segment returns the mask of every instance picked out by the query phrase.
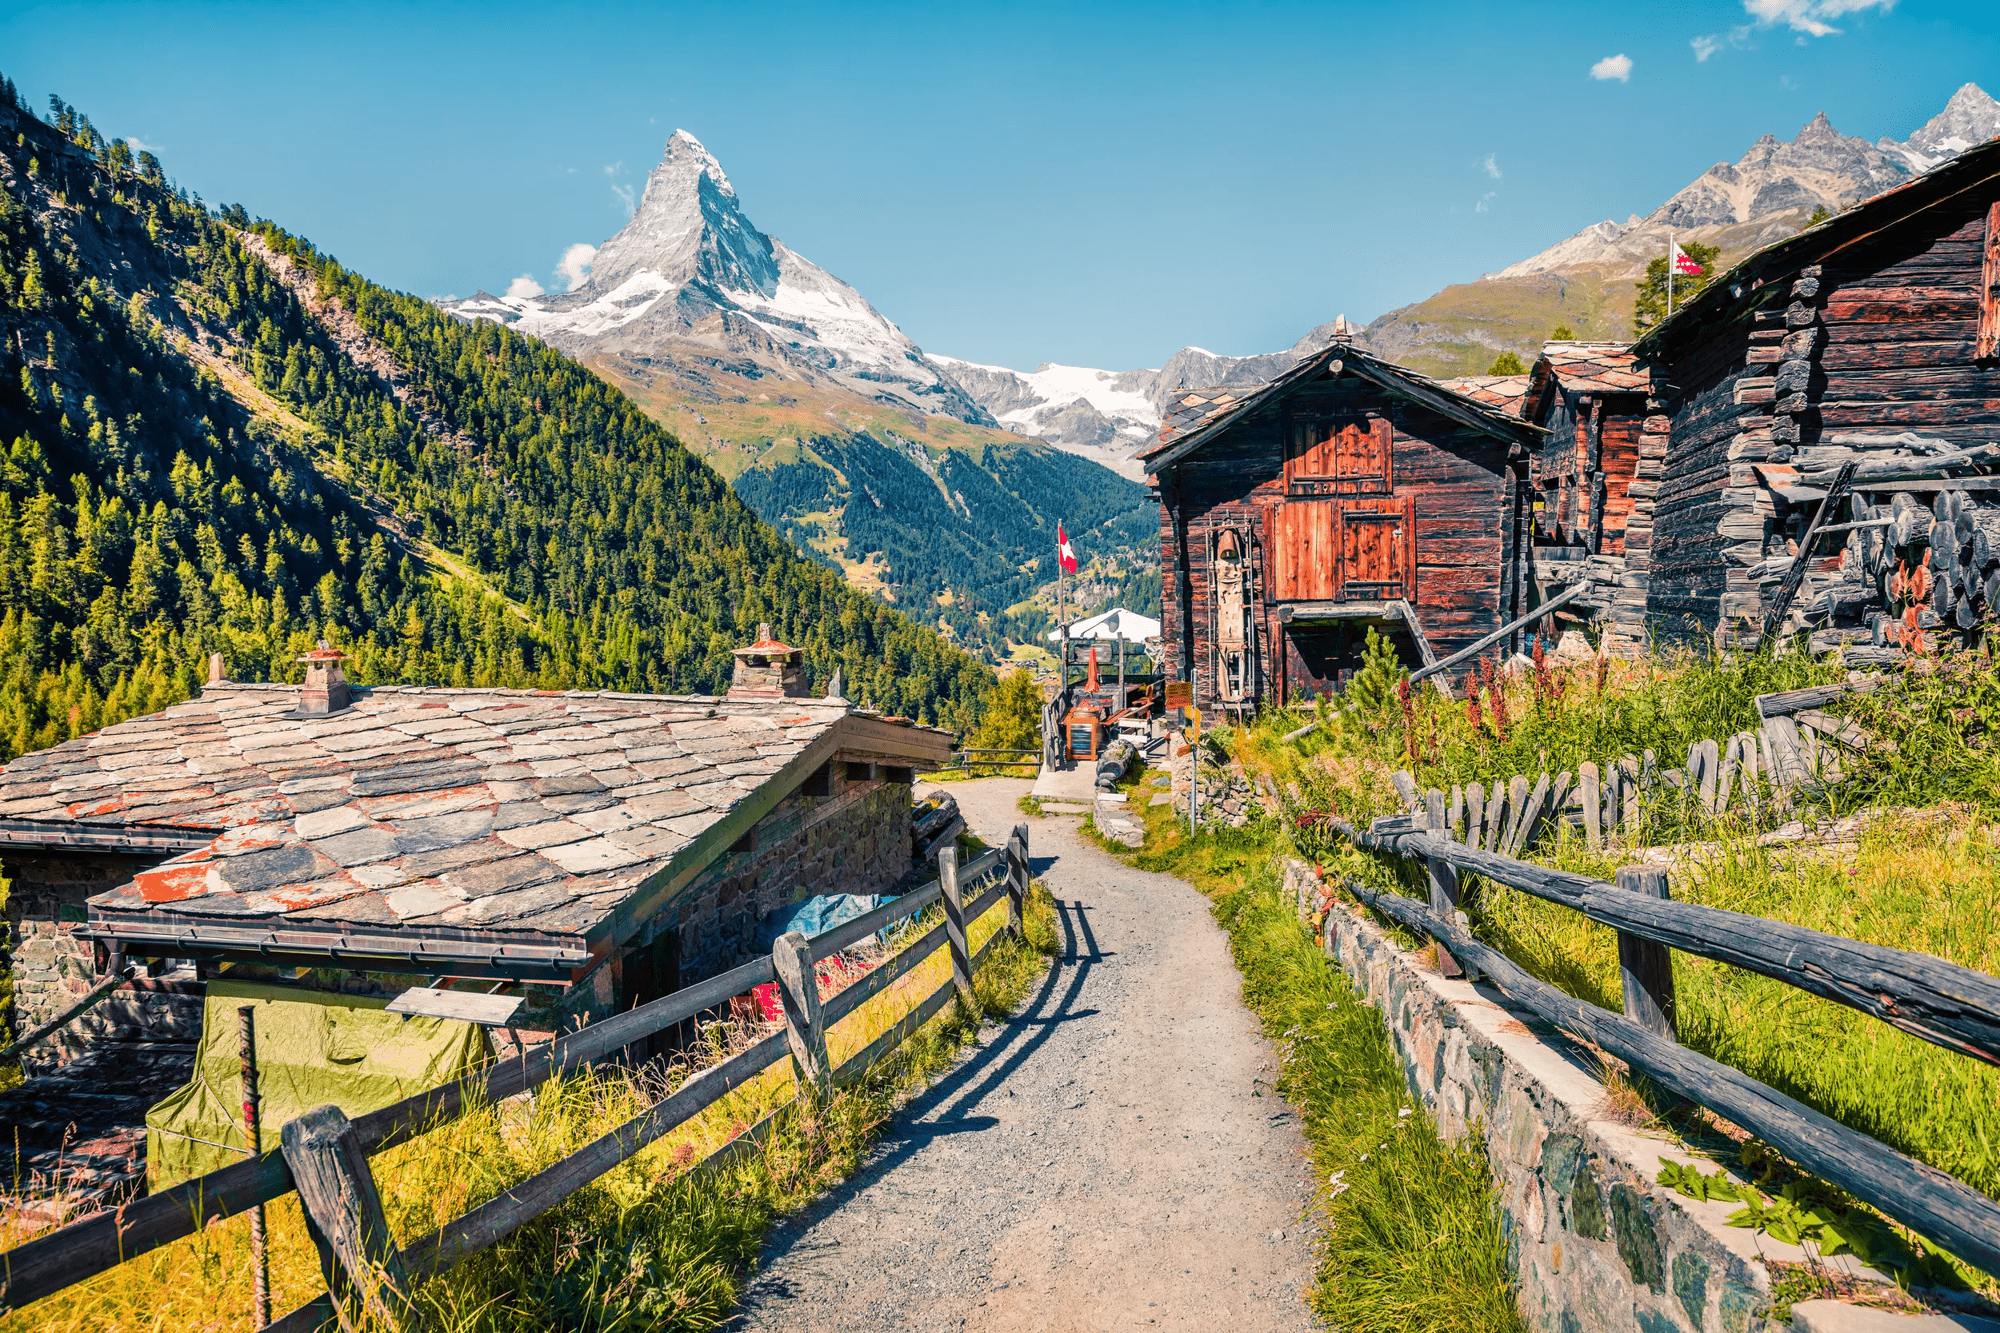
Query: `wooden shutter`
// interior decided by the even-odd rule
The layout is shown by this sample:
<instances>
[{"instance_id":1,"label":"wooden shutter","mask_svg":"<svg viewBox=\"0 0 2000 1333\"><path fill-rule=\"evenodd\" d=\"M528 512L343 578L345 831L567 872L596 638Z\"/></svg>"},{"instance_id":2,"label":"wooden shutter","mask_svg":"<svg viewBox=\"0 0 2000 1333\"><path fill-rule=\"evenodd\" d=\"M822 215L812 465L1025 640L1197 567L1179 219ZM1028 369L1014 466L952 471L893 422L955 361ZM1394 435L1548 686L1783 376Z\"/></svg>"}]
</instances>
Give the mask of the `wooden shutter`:
<instances>
[{"instance_id":1,"label":"wooden shutter","mask_svg":"<svg viewBox=\"0 0 2000 1333\"><path fill-rule=\"evenodd\" d=\"M1389 494L1392 490L1393 428L1386 418L1330 418L1302 416L1292 419L1285 466L1287 495L1312 497Z\"/></svg>"},{"instance_id":2,"label":"wooden shutter","mask_svg":"<svg viewBox=\"0 0 2000 1333\"><path fill-rule=\"evenodd\" d=\"M1414 497L1348 501L1340 506L1338 540L1341 557L1338 598L1352 601L1378 601L1414 596Z\"/></svg>"},{"instance_id":3,"label":"wooden shutter","mask_svg":"<svg viewBox=\"0 0 2000 1333\"><path fill-rule=\"evenodd\" d=\"M1983 257L1980 314L1974 358L1983 360L2000 358L2000 201L1989 206Z\"/></svg>"},{"instance_id":4,"label":"wooden shutter","mask_svg":"<svg viewBox=\"0 0 2000 1333\"><path fill-rule=\"evenodd\" d=\"M1338 549L1335 541L1336 507L1331 501L1289 500L1276 507L1274 552L1278 601L1332 601L1337 593Z\"/></svg>"}]
</instances>

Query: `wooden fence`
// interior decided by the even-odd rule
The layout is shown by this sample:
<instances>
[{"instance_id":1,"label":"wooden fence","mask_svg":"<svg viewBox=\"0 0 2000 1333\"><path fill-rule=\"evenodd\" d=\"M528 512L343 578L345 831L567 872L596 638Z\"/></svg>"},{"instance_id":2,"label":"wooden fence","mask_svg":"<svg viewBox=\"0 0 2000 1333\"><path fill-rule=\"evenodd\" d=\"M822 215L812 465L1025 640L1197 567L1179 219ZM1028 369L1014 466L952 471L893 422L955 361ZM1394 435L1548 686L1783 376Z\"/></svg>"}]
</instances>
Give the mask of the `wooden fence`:
<instances>
[{"instance_id":1,"label":"wooden fence","mask_svg":"<svg viewBox=\"0 0 2000 1333\"><path fill-rule=\"evenodd\" d=\"M1841 747L1856 748L1862 741L1855 725L1826 715L1823 707L1843 694L1872 688L1872 681L1757 696L1761 726L1721 740L1702 740L1691 744L1684 767L1661 770L1653 750L1598 763L1586 762L1553 778L1545 771L1531 784L1525 775L1453 787L1446 799L1448 823L1462 829L1465 844L1508 855L1520 855L1562 819L1581 830L1593 850L1623 836L1636 837L1648 799L1675 792L1684 810L1697 802L1701 813L1713 818L1739 806L1754 815L1766 800L1775 809L1789 808L1797 794L1840 779L1842 772ZM1396 786L1407 803L1415 800L1414 779L1398 772Z\"/></svg>"},{"instance_id":2,"label":"wooden fence","mask_svg":"<svg viewBox=\"0 0 2000 1333\"><path fill-rule=\"evenodd\" d=\"M1039 749L967 748L954 752L946 761L944 768L955 769L1022 767L1039 770L1043 761L1043 751Z\"/></svg>"},{"instance_id":3,"label":"wooden fence","mask_svg":"<svg viewBox=\"0 0 2000 1333\"><path fill-rule=\"evenodd\" d=\"M0 1311L17 1309L296 1189L329 1282L329 1293L264 1326L293 1333L351 1324L361 1310L396 1318L407 1305L413 1283L503 1239L788 1055L803 1095L814 1096L858 1077L960 994L970 1005L977 964L1003 934L1020 934L1029 874L1027 825L1021 824L1003 849L992 849L960 867L954 846L939 850L937 880L808 940L794 931L778 939L772 954L595 1024L468 1077L351 1120L333 1105L319 1108L283 1126L281 1149L76 1221L0 1254ZM491 1105L696 1016L775 979L783 1004L786 1029L689 1078L677 1091L586 1147L432 1233L398 1247L389 1236L367 1157L406 1141L471 1107ZM878 1038L835 1068L827 1055L827 1030L934 955L940 947L949 949L953 974ZM814 965L934 903L942 902L943 920L824 1003L819 997ZM975 953L967 948L967 927L1005 899L1008 921ZM760 1141L772 1121L767 1117L696 1166L712 1166ZM971 889L998 872L999 881L969 900Z\"/></svg>"},{"instance_id":4,"label":"wooden fence","mask_svg":"<svg viewBox=\"0 0 2000 1333\"><path fill-rule=\"evenodd\" d=\"M1684 1048L1676 1040L1671 953L1678 950L1750 970L1866 1013L1951 1051L2000 1065L2000 979L1924 954L1872 945L1780 922L1673 900L1663 871L1638 867L1620 870L1616 885L1528 863L1453 839L1442 793L1433 788L1412 804L1412 814L1375 820L1367 832L1334 822L1356 845L1424 862L1429 878L1429 903L1356 884L1348 886L1362 902L1438 943L1441 970L1456 977L1470 967L1538 1017L1607 1051L1647 1078L1743 1127L1803 1167L1988 1272L2000 1275L2000 1204L1955 1179L1889 1148L1728 1067ZM1614 1014L1546 985L1470 935L1458 910L1460 872L1469 872L1580 912L1617 930L1626 1013Z\"/></svg>"}]
</instances>

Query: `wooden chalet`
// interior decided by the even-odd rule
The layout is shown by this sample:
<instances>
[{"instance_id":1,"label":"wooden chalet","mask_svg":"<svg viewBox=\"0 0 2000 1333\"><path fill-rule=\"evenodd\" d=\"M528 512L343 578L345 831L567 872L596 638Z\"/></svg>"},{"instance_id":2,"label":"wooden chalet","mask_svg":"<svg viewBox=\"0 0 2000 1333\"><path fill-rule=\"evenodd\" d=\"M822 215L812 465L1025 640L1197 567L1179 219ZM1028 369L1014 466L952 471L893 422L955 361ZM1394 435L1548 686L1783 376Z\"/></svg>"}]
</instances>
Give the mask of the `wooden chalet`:
<instances>
[{"instance_id":1,"label":"wooden chalet","mask_svg":"<svg viewBox=\"0 0 2000 1333\"><path fill-rule=\"evenodd\" d=\"M1596 578L1607 580L1601 596L1578 601L1557 614L1563 619L1595 619L1615 648L1632 650L1645 641L1646 594L1643 579L1650 555L1653 509L1666 454L1667 419L1648 410L1650 380L1624 342L1556 341L1547 343L1531 371L1522 403L1522 417L1548 431L1530 469L1534 490L1534 574L1542 601L1561 585L1585 576L1582 562L1594 564Z\"/></svg>"},{"instance_id":2,"label":"wooden chalet","mask_svg":"<svg viewBox=\"0 0 2000 1333\"><path fill-rule=\"evenodd\" d=\"M1884 619L1940 615L1912 600L1936 593L1944 617L1975 624L1991 603L1976 586L1991 552L1967 535L1995 526L1991 509L2000 494L1985 450L2000 434L2000 139L1745 259L1644 336L1631 350L1650 374L1652 395L1670 408L1670 437L1655 513L1646 605L1656 633L1719 632L1724 643L1753 639L1791 571L1807 524L1847 461L1860 469L1830 518L1883 526L1921 508L1923 529L1900 534L1922 542L1932 520L1958 526L1968 561L1934 548L1916 561L1950 577L1949 587L1880 539L1882 526L1848 528L1840 540L1810 549L1799 605L1834 622L1860 607L1865 626L1834 635L1881 638Z\"/></svg>"},{"instance_id":3,"label":"wooden chalet","mask_svg":"<svg viewBox=\"0 0 2000 1333\"><path fill-rule=\"evenodd\" d=\"M1156 444L1142 454L1162 507L1163 634L1168 675L1195 681L1198 705L1233 712L1324 692L1357 667L1369 625L1392 635L1413 667L1470 646L1526 611L1527 463L1543 432L1504 409L1336 341L1261 388L1185 392L1169 411Z\"/></svg>"}]
</instances>

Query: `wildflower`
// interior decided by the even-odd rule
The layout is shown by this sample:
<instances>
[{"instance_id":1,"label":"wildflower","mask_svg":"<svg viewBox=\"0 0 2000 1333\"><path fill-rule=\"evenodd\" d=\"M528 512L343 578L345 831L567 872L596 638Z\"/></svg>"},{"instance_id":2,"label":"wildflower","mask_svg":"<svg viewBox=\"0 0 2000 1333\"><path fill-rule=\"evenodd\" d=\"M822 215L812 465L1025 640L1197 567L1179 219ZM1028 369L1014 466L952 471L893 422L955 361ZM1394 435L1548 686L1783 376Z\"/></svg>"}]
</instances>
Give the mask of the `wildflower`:
<instances>
[{"instance_id":1,"label":"wildflower","mask_svg":"<svg viewBox=\"0 0 2000 1333\"><path fill-rule=\"evenodd\" d=\"M1398 1119L1407 1118L1411 1113L1410 1107L1404 1107L1398 1110Z\"/></svg>"}]
</instances>

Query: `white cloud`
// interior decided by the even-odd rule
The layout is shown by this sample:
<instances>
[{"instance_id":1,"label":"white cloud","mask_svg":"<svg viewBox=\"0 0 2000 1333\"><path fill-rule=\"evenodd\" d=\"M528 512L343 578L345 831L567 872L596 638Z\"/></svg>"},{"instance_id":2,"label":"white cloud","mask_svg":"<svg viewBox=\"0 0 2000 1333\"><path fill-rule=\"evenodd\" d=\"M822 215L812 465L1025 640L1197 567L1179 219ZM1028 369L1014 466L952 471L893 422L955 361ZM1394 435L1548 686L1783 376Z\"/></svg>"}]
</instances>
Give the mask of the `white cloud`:
<instances>
[{"instance_id":1,"label":"white cloud","mask_svg":"<svg viewBox=\"0 0 2000 1333\"><path fill-rule=\"evenodd\" d=\"M506 298L524 298L544 295L544 289L528 274L524 273L511 281L505 293Z\"/></svg>"},{"instance_id":2,"label":"white cloud","mask_svg":"<svg viewBox=\"0 0 2000 1333\"><path fill-rule=\"evenodd\" d=\"M1886 13L1894 7L1895 0L1744 0L1745 11L1761 26L1784 25L1805 36L1820 37L1836 34L1842 31L1831 22L1848 15L1874 11Z\"/></svg>"},{"instance_id":3,"label":"white cloud","mask_svg":"<svg viewBox=\"0 0 2000 1333\"><path fill-rule=\"evenodd\" d=\"M1480 213L1489 212L1493 200L1497 198L1497 191L1487 191L1475 205L1475 212Z\"/></svg>"},{"instance_id":4,"label":"white cloud","mask_svg":"<svg viewBox=\"0 0 2000 1333\"><path fill-rule=\"evenodd\" d=\"M1481 164L1483 170L1492 178L1497 180L1502 178L1502 170L1498 168L1495 153L1489 153L1483 160Z\"/></svg>"},{"instance_id":5,"label":"white cloud","mask_svg":"<svg viewBox=\"0 0 2000 1333\"><path fill-rule=\"evenodd\" d=\"M1693 38L1690 43L1695 55L1697 62L1706 62L1722 45L1721 39L1715 35L1704 35Z\"/></svg>"},{"instance_id":6,"label":"white cloud","mask_svg":"<svg viewBox=\"0 0 2000 1333\"><path fill-rule=\"evenodd\" d=\"M164 151L161 145L145 141L136 136L127 136L126 142L134 152L149 151L156 153Z\"/></svg>"},{"instance_id":7,"label":"white cloud","mask_svg":"<svg viewBox=\"0 0 2000 1333\"><path fill-rule=\"evenodd\" d=\"M622 203L628 219L636 213L636 200L634 187L629 183L621 183L616 179L623 171L622 160L604 167L604 171L610 182L610 188Z\"/></svg>"},{"instance_id":8,"label":"white cloud","mask_svg":"<svg viewBox=\"0 0 2000 1333\"><path fill-rule=\"evenodd\" d=\"M1629 82L1633 61L1623 53L1601 59L1590 67L1590 74L1593 79L1604 81L1615 80L1623 82Z\"/></svg>"},{"instance_id":9,"label":"white cloud","mask_svg":"<svg viewBox=\"0 0 2000 1333\"><path fill-rule=\"evenodd\" d=\"M585 243L576 243L566 248L555 270L568 281L568 290L573 291L582 285L587 276L596 252L596 247Z\"/></svg>"}]
</instances>

